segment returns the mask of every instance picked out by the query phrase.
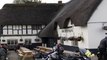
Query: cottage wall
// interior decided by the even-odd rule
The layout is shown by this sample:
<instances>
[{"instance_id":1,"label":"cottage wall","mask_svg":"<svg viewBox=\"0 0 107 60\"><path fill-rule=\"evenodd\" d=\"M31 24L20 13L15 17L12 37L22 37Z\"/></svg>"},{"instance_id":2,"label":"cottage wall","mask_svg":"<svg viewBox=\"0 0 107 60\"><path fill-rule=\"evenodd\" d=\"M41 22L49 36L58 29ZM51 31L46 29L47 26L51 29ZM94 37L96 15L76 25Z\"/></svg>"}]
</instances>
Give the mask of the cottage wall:
<instances>
[{"instance_id":1,"label":"cottage wall","mask_svg":"<svg viewBox=\"0 0 107 60\"><path fill-rule=\"evenodd\" d=\"M87 27L81 27L81 31L83 32L81 32L83 39L83 41L78 42L78 46L81 48L88 48L89 44L88 41L89 43L88 36L88 31Z\"/></svg>"},{"instance_id":2,"label":"cottage wall","mask_svg":"<svg viewBox=\"0 0 107 60\"><path fill-rule=\"evenodd\" d=\"M97 48L100 42L100 40L104 38L105 36L105 30L102 29L105 24L107 24L107 9L106 4L107 6L107 0L103 0L96 10L95 11L89 21L87 26L88 30L88 37L89 43L88 41L89 45L89 48Z\"/></svg>"}]
</instances>

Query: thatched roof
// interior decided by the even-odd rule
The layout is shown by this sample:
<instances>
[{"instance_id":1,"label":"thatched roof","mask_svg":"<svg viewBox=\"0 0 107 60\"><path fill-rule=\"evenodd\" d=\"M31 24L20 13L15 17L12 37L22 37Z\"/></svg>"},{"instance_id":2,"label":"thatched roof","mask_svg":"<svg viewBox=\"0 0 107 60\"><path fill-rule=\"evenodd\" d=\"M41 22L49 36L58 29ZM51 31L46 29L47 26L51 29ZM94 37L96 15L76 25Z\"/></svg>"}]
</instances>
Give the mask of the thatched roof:
<instances>
[{"instance_id":1,"label":"thatched roof","mask_svg":"<svg viewBox=\"0 0 107 60\"><path fill-rule=\"evenodd\" d=\"M64 4L45 4L47 3L36 4L32 3L34 4L5 4L4 6L0 11L0 24L48 24L55 16L61 8L62 8Z\"/></svg>"},{"instance_id":2,"label":"thatched roof","mask_svg":"<svg viewBox=\"0 0 107 60\"><path fill-rule=\"evenodd\" d=\"M56 32L56 27L58 24L60 28L64 28L68 26L67 25L70 19L72 23L76 26L86 26L89 19L95 10L98 6L102 0L72 0L66 4L62 9L51 22L47 25L45 29L42 30L39 36L42 37L58 37L57 30Z\"/></svg>"}]
</instances>

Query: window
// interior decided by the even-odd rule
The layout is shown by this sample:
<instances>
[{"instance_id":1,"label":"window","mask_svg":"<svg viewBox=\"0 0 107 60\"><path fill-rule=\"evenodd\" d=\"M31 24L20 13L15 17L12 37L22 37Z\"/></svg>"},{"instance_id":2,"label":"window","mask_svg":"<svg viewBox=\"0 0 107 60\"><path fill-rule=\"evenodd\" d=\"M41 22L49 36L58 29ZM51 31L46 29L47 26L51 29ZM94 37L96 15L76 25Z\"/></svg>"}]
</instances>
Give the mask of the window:
<instances>
[{"instance_id":1,"label":"window","mask_svg":"<svg viewBox=\"0 0 107 60\"><path fill-rule=\"evenodd\" d=\"M7 26L4 26L3 29L7 29Z\"/></svg>"},{"instance_id":2,"label":"window","mask_svg":"<svg viewBox=\"0 0 107 60\"><path fill-rule=\"evenodd\" d=\"M5 40L2 40L2 42L5 42Z\"/></svg>"},{"instance_id":3,"label":"window","mask_svg":"<svg viewBox=\"0 0 107 60\"><path fill-rule=\"evenodd\" d=\"M39 42L41 40L39 39L35 39L36 42Z\"/></svg>"},{"instance_id":4,"label":"window","mask_svg":"<svg viewBox=\"0 0 107 60\"><path fill-rule=\"evenodd\" d=\"M28 34L31 34L32 32L32 30L30 28L28 31Z\"/></svg>"},{"instance_id":5,"label":"window","mask_svg":"<svg viewBox=\"0 0 107 60\"><path fill-rule=\"evenodd\" d=\"M42 30L45 26L46 25L42 25Z\"/></svg>"},{"instance_id":6,"label":"window","mask_svg":"<svg viewBox=\"0 0 107 60\"><path fill-rule=\"evenodd\" d=\"M24 28L23 33L24 34L26 34L26 30Z\"/></svg>"},{"instance_id":7,"label":"window","mask_svg":"<svg viewBox=\"0 0 107 60\"><path fill-rule=\"evenodd\" d=\"M7 35L7 30L3 30L3 34L6 35Z\"/></svg>"},{"instance_id":8,"label":"window","mask_svg":"<svg viewBox=\"0 0 107 60\"><path fill-rule=\"evenodd\" d=\"M32 25L32 30L36 30L36 26Z\"/></svg>"},{"instance_id":9,"label":"window","mask_svg":"<svg viewBox=\"0 0 107 60\"><path fill-rule=\"evenodd\" d=\"M19 30L19 34L22 34L22 30Z\"/></svg>"},{"instance_id":10,"label":"window","mask_svg":"<svg viewBox=\"0 0 107 60\"><path fill-rule=\"evenodd\" d=\"M16 27L17 31L19 28L19 26L17 24Z\"/></svg>"},{"instance_id":11,"label":"window","mask_svg":"<svg viewBox=\"0 0 107 60\"><path fill-rule=\"evenodd\" d=\"M8 41L7 39L7 44L11 44L9 39Z\"/></svg>"},{"instance_id":12,"label":"window","mask_svg":"<svg viewBox=\"0 0 107 60\"><path fill-rule=\"evenodd\" d=\"M18 34L18 31L17 30L13 30L14 33L12 34Z\"/></svg>"},{"instance_id":13,"label":"window","mask_svg":"<svg viewBox=\"0 0 107 60\"><path fill-rule=\"evenodd\" d=\"M22 29L22 27L23 26L19 25L19 29Z\"/></svg>"},{"instance_id":14,"label":"window","mask_svg":"<svg viewBox=\"0 0 107 60\"><path fill-rule=\"evenodd\" d=\"M16 29L16 27L17 26L13 25L13 29Z\"/></svg>"},{"instance_id":15,"label":"window","mask_svg":"<svg viewBox=\"0 0 107 60\"><path fill-rule=\"evenodd\" d=\"M8 29L12 29L12 25L8 25Z\"/></svg>"},{"instance_id":16,"label":"window","mask_svg":"<svg viewBox=\"0 0 107 60\"><path fill-rule=\"evenodd\" d=\"M35 30L33 30L33 34L37 34L37 31Z\"/></svg>"},{"instance_id":17,"label":"window","mask_svg":"<svg viewBox=\"0 0 107 60\"><path fill-rule=\"evenodd\" d=\"M69 16L68 19L67 17L64 23L64 28L69 28L73 26L74 25L73 22Z\"/></svg>"},{"instance_id":18,"label":"window","mask_svg":"<svg viewBox=\"0 0 107 60\"><path fill-rule=\"evenodd\" d=\"M12 34L12 30L8 30L8 34Z\"/></svg>"},{"instance_id":19,"label":"window","mask_svg":"<svg viewBox=\"0 0 107 60\"><path fill-rule=\"evenodd\" d=\"M23 40L24 39L20 39L21 43Z\"/></svg>"},{"instance_id":20,"label":"window","mask_svg":"<svg viewBox=\"0 0 107 60\"><path fill-rule=\"evenodd\" d=\"M27 28L30 29L31 29L31 25L28 25Z\"/></svg>"},{"instance_id":21,"label":"window","mask_svg":"<svg viewBox=\"0 0 107 60\"><path fill-rule=\"evenodd\" d=\"M25 30L26 29L26 25L23 25L23 29Z\"/></svg>"}]
</instances>

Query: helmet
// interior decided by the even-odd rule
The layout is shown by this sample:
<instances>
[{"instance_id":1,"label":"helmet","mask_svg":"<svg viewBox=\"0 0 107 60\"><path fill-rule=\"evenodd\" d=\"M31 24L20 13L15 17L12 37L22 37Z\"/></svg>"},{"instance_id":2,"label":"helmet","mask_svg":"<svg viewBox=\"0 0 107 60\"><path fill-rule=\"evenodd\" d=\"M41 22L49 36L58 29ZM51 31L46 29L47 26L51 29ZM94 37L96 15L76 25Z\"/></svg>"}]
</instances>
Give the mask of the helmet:
<instances>
[{"instance_id":1,"label":"helmet","mask_svg":"<svg viewBox=\"0 0 107 60\"><path fill-rule=\"evenodd\" d=\"M58 52L59 53L63 53L64 49L61 45L62 44L57 44L54 48L53 46L53 50Z\"/></svg>"}]
</instances>

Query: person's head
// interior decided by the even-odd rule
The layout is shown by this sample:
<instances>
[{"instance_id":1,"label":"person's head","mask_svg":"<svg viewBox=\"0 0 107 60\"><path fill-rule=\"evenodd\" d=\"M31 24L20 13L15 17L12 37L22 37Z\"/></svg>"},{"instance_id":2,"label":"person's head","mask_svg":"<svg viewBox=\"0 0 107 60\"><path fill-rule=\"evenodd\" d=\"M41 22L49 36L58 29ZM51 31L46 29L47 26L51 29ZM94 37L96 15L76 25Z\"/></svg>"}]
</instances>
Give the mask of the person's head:
<instances>
[{"instance_id":1,"label":"person's head","mask_svg":"<svg viewBox=\"0 0 107 60\"><path fill-rule=\"evenodd\" d=\"M63 53L64 49L61 44L57 44L53 49L53 50L58 52L59 53Z\"/></svg>"},{"instance_id":2,"label":"person's head","mask_svg":"<svg viewBox=\"0 0 107 60\"><path fill-rule=\"evenodd\" d=\"M0 48L2 48L2 45L0 43Z\"/></svg>"}]
</instances>

